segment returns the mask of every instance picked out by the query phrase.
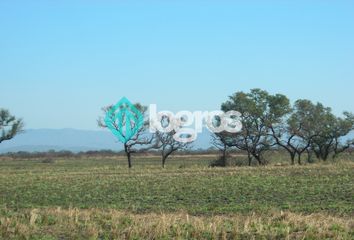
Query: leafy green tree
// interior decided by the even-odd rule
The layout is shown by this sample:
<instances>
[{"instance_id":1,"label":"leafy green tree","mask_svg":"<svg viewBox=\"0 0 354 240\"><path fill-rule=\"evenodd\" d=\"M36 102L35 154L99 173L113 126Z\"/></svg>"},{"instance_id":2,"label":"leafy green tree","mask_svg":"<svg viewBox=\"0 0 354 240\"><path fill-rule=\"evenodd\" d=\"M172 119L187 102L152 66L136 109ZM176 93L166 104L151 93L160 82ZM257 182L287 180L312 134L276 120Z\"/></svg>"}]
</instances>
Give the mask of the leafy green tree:
<instances>
[{"instance_id":1,"label":"leafy green tree","mask_svg":"<svg viewBox=\"0 0 354 240\"><path fill-rule=\"evenodd\" d=\"M307 130L308 134L314 135L311 141L311 151L313 151L318 159L326 160L331 152L334 143L331 134L335 126L336 118L332 113L331 108L323 106L321 103L317 103L314 108L310 114L310 119L308 125L312 126Z\"/></svg>"},{"instance_id":2,"label":"leafy green tree","mask_svg":"<svg viewBox=\"0 0 354 240\"><path fill-rule=\"evenodd\" d=\"M349 141L345 144L343 144L343 138L348 135L349 132L353 130L354 118L352 114L348 113L344 113L345 118L336 117L332 112L331 108L326 107L319 103L315 104L308 100L301 99L295 102L293 110L286 123L281 130L272 129L273 135L279 145L288 151L290 155L293 165L296 155L298 158L298 163L301 164L301 157L304 152L308 152L308 160L310 160L310 153L313 151L318 159L327 160L332 153L334 157L349 148L352 141Z\"/></svg>"},{"instance_id":3,"label":"leafy green tree","mask_svg":"<svg viewBox=\"0 0 354 240\"><path fill-rule=\"evenodd\" d=\"M275 146L276 143L271 133L271 126L275 126L282 123L285 117L291 110L290 104L288 98L281 94L271 95L266 91L258 89L252 89L250 93L238 92L228 98L230 99L221 105L222 110L226 112L232 110L241 112L242 132L233 134L227 133L222 133L223 141L229 146L238 148L238 149L246 151L248 155L248 164L251 165L252 160L256 159L259 164L263 165L267 163L263 156L265 152Z\"/></svg>"},{"instance_id":4,"label":"leafy green tree","mask_svg":"<svg viewBox=\"0 0 354 240\"><path fill-rule=\"evenodd\" d=\"M4 109L0 109L0 128L1 134L0 139L0 143L4 141L12 139L14 136L23 131L24 124L22 120L23 119L16 119L16 117L12 115L11 115L9 111Z\"/></svg>"},{"instance_id":5,"label":"leafy green tree","mask_svg":"<svg viewBox=\"0 0 354 240\"><path fill-rule=\"evenodd\" d=\"M333 152L334 150L333 158L335 158L341 153L345 151L351 147L354 143L354 139L348 139L343 145L343 140L340 139L347 135L354 130L354 116L353 114L348 112L343 112L344 118L337 118L335 126L332 132L334 140L334 145Z\"/></svg>"},{"instance_id":6,"label":"leafy green tree","mask_svg":"<svg viewBox=\"0 0 354 240\"><path fill-rule=\"evenodd\" d=\"M316 131L312 131L318 126L315 126L314 118L313 114L318 106L314 105L311 101L307 100L297 100L294 105L288 118L280 124L275 126L271 126L272 135L278 145L284 149L289 153L292 165L296 164L295 163L295 159L297 156L298 163L301 164L301 157L303 153L307 151L310 147L312 140L316 135Z\"/></svg>"},{"instance_id":7,"label":"leafy green tree","mask_svg":"<svg viewBox=\"0 0 354 240\"><path fill-rule=\"evenodd\" d=\"M341 153L348 149L354 140L346 140L346 144L344 139L354 128L354 119L353 114L344 111L344 118L336 117L329 112L326 116L319 121L319 126L322 126L322 130L318 130L318 134L312 142L312 149L315 153L318 159L325 161L332 155L333 158L335 158Z\"/></svg>"}]
</instances>

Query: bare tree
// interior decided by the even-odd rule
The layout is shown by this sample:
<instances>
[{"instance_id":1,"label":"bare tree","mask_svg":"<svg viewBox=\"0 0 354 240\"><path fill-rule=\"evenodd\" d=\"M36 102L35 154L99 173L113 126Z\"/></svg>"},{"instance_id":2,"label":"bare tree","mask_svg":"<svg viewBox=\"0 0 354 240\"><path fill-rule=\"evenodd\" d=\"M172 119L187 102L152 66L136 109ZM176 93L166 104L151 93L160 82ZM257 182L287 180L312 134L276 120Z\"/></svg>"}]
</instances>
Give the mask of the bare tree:
<instances>
[{"instance_id":1,"label":"bare tree","mask_svg":"<svg viewBox=\"0 0 354 240\"><path fill-rule=\"evenodd\" d=\"M11 115L9 111L4 109L0 109L0 128L1 134L0 139L0 143L4 141L12 139L12 138L23 130L24 124L22 120L23 119L16 119L16 117L12 115Z\"/></svg>"},{"instance_id":2,"label":"bare tree","mask_svg":"<svg viewBox=\"0 0 354 240\"><path fill-rule=\"evenodd\" d=\"M154 142L155 142L153 146L155 149L159 149L161 150L161 154L162 166L164 169L166 162L167 158L173 153L180 150L186 149L190 147L191 143L178 141L173 136L177 133L174 127L171 131L167 132L156 131L155 135L154 136ZM172 124L169 118L165 116L161 118L161 124L163 128L167 128L169 124ZM174 121L177 122L176 118Z\"/></svg>"},{"instance_id":3,"label":"bare tree","mask_svg":"<svg viewBox=\"0 0 354 240\"><path fill-rule=\"evenodd\" d=\"M132 106L140 112L135 111L129 112L124 111L121 114L119 120L117 117L120 113L113 111L114 106L109 106L102 109L105 115L105 118L98 118L98 126L105 128L110 128L111 131L113 131L120 136L120 141L122 141L124 146L124 150L127 158L129 168L133 167L132 166L131 157L132 153L149 149L151 149L154 138L152 135L147 132L148 125L148 121L145 116L146 114L147 107L140 105L142 104L137 103ZM142 119L139 114L140 114L144 117ZM125 108L128 106L124 106L121 108ZM137 125L141 125L140 127Z\"/></svg>"},{"instance_id":4,"label":"bare tree","mask_svg":"<svg viewBox=\"0 0 354 240\"><path fill-rule=\"evenodd\" d=\"M189 147L190 143L186 143L180 142L175 140L173 136L175 133L175 131L172 131L168 133L156 132L155 136L156 138L156 143L155 148L160 149L161 149L161 154L162 166L164 169L166 162L167 158L173 153L180 150L186 149Z\"/></svg>"}]
</instances>

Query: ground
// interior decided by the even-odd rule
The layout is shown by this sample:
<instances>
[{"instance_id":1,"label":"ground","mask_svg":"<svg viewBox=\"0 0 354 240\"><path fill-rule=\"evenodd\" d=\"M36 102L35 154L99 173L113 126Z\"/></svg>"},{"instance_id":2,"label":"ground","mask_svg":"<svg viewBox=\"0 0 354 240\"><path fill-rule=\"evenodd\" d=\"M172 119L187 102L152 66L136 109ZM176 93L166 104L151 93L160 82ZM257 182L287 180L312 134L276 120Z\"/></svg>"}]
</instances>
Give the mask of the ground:
<instances>
[{"instance_id":1,"label":"ground","mask_svg":"<svg viewBox=\"0 0 354 240\"><path fill-rule=\"evenodd\" d=\"M133 169L127 170L125 159L121 157L97 157L43 159L0 159L0 239L168 239L354 239L354 163L350 161L341 161L310 164L302 166L274 165L263 167L245 167L209 168L208 164L215 156L200 156L177 156L170 159L166 169L160 168L158 157L139 157L133 160Z\"/></svg>"}]
</instances>

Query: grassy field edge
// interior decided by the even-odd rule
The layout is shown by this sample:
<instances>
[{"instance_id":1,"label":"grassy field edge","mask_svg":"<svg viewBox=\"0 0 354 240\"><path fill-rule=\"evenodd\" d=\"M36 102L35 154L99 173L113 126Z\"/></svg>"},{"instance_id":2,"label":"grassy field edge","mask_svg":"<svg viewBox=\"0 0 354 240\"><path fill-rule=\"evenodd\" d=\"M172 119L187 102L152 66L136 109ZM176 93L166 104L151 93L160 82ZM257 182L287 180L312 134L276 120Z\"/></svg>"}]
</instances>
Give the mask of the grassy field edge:
<instances>
[{"instance_id":1,"label":"grassy field edge","mask_svg":"<svg viewBox=\"0 0 354 240\"><path fill-rule=\"evenodd\" d=\"M322 213L306 214L295 213L288 211L273 211L266 214L255 214L257 213L207 216L193 216L183 212L175 213L159 213L137 214L125 211L120 211L113 209L83 209L73 208L65 209L59 208L25 209L18 211L2 208L0 219L0 230L2 239L172 239L301 239L353 239L354 220L349 217L340 217Z\"/></svg>"}]
</instances>

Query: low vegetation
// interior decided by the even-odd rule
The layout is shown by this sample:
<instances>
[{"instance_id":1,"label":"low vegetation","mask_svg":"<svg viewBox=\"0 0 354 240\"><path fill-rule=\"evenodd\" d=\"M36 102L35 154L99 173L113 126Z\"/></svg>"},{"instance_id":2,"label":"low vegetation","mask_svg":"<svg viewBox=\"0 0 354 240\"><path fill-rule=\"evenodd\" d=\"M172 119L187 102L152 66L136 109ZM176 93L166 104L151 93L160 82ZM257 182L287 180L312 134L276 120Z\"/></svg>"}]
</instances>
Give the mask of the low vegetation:
<instances>
[{"instance_id":1,"label":"low vegetation","mask_svg":"<svg viewBox=\"0 0 354 240\"><path fill-rule=\"evenodd\" d=\"M116 157L75 159L57 158L49 164L42 159L0 160L0 238L5 239L169 239L285 239L352 239L354 235L353 228L354 200L354 163L350 161L330 163L318 163L293 167L287 162L261 167L208 168L208 164L216 156L173 156L171 163L166 169L161 169L159 157L142 157L135 159L136 167L127 171L124 156Z\"/></svg>"}]
</instances>

